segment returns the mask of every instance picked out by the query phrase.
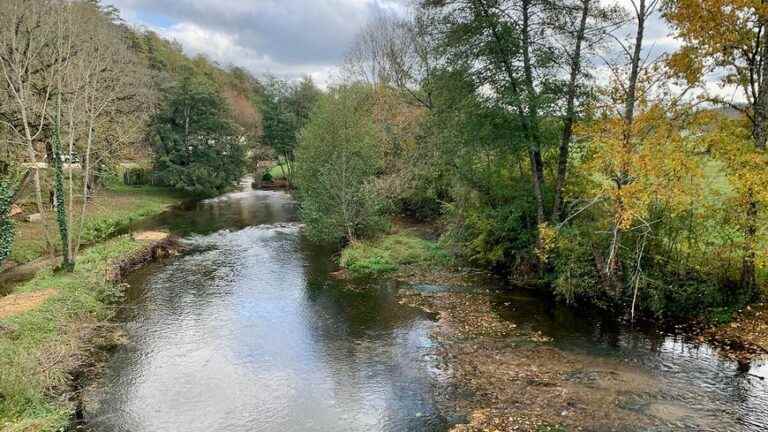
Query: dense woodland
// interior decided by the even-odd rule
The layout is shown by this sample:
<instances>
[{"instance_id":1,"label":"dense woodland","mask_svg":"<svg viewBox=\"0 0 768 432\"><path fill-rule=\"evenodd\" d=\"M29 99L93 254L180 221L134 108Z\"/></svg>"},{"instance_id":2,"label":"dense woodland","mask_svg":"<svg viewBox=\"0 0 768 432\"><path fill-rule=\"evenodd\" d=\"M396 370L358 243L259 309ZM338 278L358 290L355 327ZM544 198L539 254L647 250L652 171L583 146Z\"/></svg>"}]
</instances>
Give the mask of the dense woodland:
<instances>
[{"instance_id":1,"label":"dense woodland","mask_svg":"<svg viewBox=\"0 0 768 432\"><path fill-rule=\"evenodd\" d=\"M22 188L30 189L43 222L57 227L58 238L47 239L53 251L59 243L67 265L73 267L80 243L77 233L92 189L124 161L148 162L146 180L207 197L226 191L258 160L279 160L294 188L310 238L343 245L378 236L389 229L395 215L433 224L442 231L440 245L458 260L525 283L535 282L568 303L599 306L625 314L675 318L699 315L719 319L761 295L768 258L766 232L768 109L768 7L757 0L632 0L629 9L598 0L431 0L414 2L408 16L378 16L363 27L334 83L322 91L310 80L257 79L239 67L222 67L202 57L188 58L178 44L123 23L117 11L94 1L10 0L0 4L0 115L3 144L0 190L0 259L7 255L14 233L8 215ZM654 54L646 39L646 28L653 17L663 17L683 46L675 53ZM83 166L79 175L63 166L75 161Z\"/></svg>"},{"instance_id":2,"label":"dense woodland","mask_svg":"<svg viewBox=\"0 0 768 432\"><path fill-rule=\"evenodd\" d=\"M106 177L116 176L127 161L137 166L129 176L139 183L147 182L174 187L194 196L212 196L230 189L248 169L247 155L255 153L261 132L262 85L244 69L220 66L203 57L190 58L183 53L181 46L145 29L133 28L122 21L117 10L95 1L37 1L13 0L0 3L0 71L2 75L0 98L0 138L3 144L0 162L0 216L2 227L0 261L8 255L13 241L13 225L8 217L13 205L30 205L41 216L49 252L64 254L64 266L72 268L79 251L87 207L94 191L103 185Z\"/></svg>"},{"instance_id":3,"label":"dense woodland","mask_svg":"<svg viewBox=\"0 0 768 432\"><path fill-rule=\"evenodd\" d=\"M384 232L395 214L437 223L443 230L441 243L463 260L522 282L535 281L566 302L600 307L633 317L640 315L668 318L700 316L718 320L759 296L766 277L766 131L768 127L768 8L761 1L633 0L629 9L593 0L439 0L418 2L409 17L379 17L364 28L345 62L343 83L330 89L321 99L299 137L296 152L296 184L309 234L317 239L355 242ZM663 17L683 46L676 53L655 53L646 41L646 28L653 17Z\"/></svg>"}]
</instances>

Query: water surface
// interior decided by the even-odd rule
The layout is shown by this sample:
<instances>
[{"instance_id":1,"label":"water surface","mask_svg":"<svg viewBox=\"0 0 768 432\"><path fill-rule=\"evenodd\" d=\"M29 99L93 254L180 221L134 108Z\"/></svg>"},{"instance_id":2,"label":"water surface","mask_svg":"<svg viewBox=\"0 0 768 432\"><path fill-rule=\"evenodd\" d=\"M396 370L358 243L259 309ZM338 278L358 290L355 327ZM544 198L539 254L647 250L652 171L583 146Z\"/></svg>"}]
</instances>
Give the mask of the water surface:
<instances>
[{"instance_id":1,"label":"water surface","mask_svg":"<svg viewBox=\"0 0 768 432\"><path fill-rule=\"evenodd\" d=\"M100 403L87 411L91 428L98 432L211 431L383 431L445 431L460 418L445 418L436 399L449 397L450 378L442 371L429 335L435 324L430 316L396 302L397 286L385 283L350 288L330 278L333 251L311 245L302 236L291 197L281 192L253 191L244 184L243 191L168 212L147 224L152 227L163 227L184 236L191 252L168 262L152 265L132 275L125 314L130 343L116 352L109 364ZM753 363L747 371L722 358L711 347L680 336L649 330L632 330L597 316L582 316L526 290L512 290L498 285L474 287L490 294L496 313L525 328L553 338L553 344L567 353L596 361L628 365L646 380L654 381L656 390L645 394L626 394L617 410L630 410L662 421L662 430L759 432L768 430L768 366ZM422 285L416 288L431 292L457 288Z\"/></svg>"},{"instance_id":2,"label":"water surface","mask_svg":"<svg viewBox=\"0 0 768 432\"><path fill-rule=\"evenodd\" d=\"M94 430L115 432L184 431L444 431L449 422L439 414L432 396L441 379L428 337L434 323L427 315L396 303L394 287L384 284L360 291L348 290L328 278L331 251L310 245L302 238L291 197L279 192L248 191L229 195L165 215L157 222L185 235L191 252L166 264L153 265L132 276L128 303L133 308L127 315L130 344L116 353L109 364L103 398L88 420Z\"/></svg>"}]
</instances>

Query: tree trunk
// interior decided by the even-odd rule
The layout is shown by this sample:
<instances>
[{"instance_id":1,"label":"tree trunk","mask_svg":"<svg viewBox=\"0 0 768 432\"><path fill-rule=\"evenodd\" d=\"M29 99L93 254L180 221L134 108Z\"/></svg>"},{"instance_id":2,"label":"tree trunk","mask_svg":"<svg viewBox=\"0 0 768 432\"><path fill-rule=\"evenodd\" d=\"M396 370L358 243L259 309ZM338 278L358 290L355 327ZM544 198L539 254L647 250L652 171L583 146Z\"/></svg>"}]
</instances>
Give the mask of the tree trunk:
<instances>
[{"instance_id":1,"label":"tree trunk","mask_svg":"<svg viewBox=\"0 0 768 432\"><path fill-rule=\"evenodd\" d=\"M759 93L753 107L754 114L753 135L756 149L760 152L765 152L768 138L768 23L764 23L760 43L760 57L762 61L760 73ZM757 292L757 284L755 264L756 256L755 248L757 232L758 205L750 191L746 219L744 255L742 259L742 265L740 285L743 292L752 295Z\"/></svg>"},{"instance_id":2,"label":"tree trunk","mask_svg":"<svg viewBox=\"0 0 768 432\"><path fill-rule=\"evenodd\" d=\"M567 105L560 145L559 149L555 195L551 220L554 224L561 222L562 216L563 197L565 185L567 178L567 172L569 156L569 148L573 133L573 128L575 121L575 104L578 87L578 79L581 72L582 62L582 46L585 35L586 27L589 14L591 0L583 0L582 5L582 11L580 23L576 36L574 52L571 61L570 74L567 95Z\"/></svg>"},{"instance_id":3,"label":"tree trunk","mask_svg":"<svg viewBox=\"0 0 768 432\"><path fill-rule=\"evenodd\" d=\"M742 265L740 287L743 294L747 295L749 299L757 293L757 282L755 264L756 259L755 242L757 231L757 226L756 222L758 214L758 207L756 202L750 196L750 202L747 211L747 221L745 229L745 234L744 255L742 259Z\"/></svg>"},{"instance_id":4,"label":"tree trunk","mask_svg":"<svg viewBox=\"0 0 768 432\"><path fill-rule=\"evenodd\" d=\"M62 160L59 123L58 119L54 125L51 147L51 163L54 175L54 185L53 189L54 195L54 207L61 240L63 259L62 267L70 272L74 270L74 263L70 254L69 243L69 228L66 210L66 200L64 192L64 185L63 164Z\"/></svg>"},{"instance_id":5,"label":"tree trunk","mask_svg":"<svg viewBox=\"0 0 768 432\"><path fill-rule=\"evenodd\" d=\"M528 110L527 114L529 126L528 131L528 136L532 175L533 188L537 206L537 223L540 225L546 222L543 192L545 181L543 163L541 155L540 140L538 129L538 97L534 86L533 67L530 52L530 28L531 0L522 0L522 15L523 21L522 36L523 62L524 76L528 106Z\"/></svg>"},{"instance_id":6,"label":"tree trunk","mask_svg":"<svg viewBox=\"0 0 768 432\"><path fill-rule=\"evenodd\" d=\"M642 59L642 49L646 20L648 14L646 0L639 0L639 4L636 9L637 19L637 27L634 48L631 59L629 80L627 87L624 113L623 136L622 142L625 154L630 154L633 150L632 146L635 115L635 107L637 99L637 89ZM613 230L613 236L609 250L608 259L603 270L606 274L610 281L609 285L613 287L623 286L621 280L621 246L623 231L619 224L619 219L625 208L623 200L619 197L616 204L615 211L616 220ZM621 190L629 181L629 167L625 165L627 161L623 161L615 180L617 190Z\"/></svg>"},{"instance_id":7,"label":"tree trunk","mask_svg":"<svg viewBox=\"0 0 768 432\"><path fill-rule=\"evenodd\" d=\"M76 257L79 251L86 214L87 205L90 180L90 160L93 137L94 120L90 117L88 125L88 131L85 158L85 164L83 168L83 200L80 213L80 220L79 227L74 247L74 256Z\"/></svg>"}]
</instances>

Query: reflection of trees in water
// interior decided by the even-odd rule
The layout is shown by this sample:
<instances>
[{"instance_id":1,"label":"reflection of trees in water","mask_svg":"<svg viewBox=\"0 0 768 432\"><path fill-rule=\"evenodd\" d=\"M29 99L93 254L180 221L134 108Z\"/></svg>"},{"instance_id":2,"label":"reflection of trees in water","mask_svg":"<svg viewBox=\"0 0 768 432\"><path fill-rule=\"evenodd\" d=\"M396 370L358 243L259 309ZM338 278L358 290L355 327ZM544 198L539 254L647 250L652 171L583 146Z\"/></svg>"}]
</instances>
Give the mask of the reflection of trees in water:
<instances>
[{"instance_id":1,"label":"reflection of trees in water","mask_svg":"<svg viewBox=\"0 0 768 432\"><path fill-rule=\"evenodd\" d=\"M329 277L329 273L335 269L333 262L334 248L314 245L301 238L298 249L305 259L305 293L312 337L324 364L328 365L329 378L333 381L336 397L347 407L343 410L361 423L374 422L378 425L387 424L399 430L431 430L425 422L430 422L436 429L444 423L437 415L431 399L433 388L424 358L425 352L424 346L429 330L418 311L398 304L396 300L396 285L386 282L373 282L352 287Z\"/></svg>"}]
</instances>

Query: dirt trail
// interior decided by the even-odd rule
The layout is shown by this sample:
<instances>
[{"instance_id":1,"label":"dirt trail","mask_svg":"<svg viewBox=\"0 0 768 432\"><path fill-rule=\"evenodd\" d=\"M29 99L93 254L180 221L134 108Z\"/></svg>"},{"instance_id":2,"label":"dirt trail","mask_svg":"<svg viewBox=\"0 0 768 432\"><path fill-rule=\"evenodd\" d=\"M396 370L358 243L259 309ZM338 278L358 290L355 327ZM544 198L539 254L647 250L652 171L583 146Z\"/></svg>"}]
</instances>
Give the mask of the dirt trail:
<instances>
[{"instance_id":1,"label":"dirt trail","mask_svg":"<svg viewBox=\"0 0 768 432\"><path fill-rule=\"evenodd\" d=\"M37 307L43 303L58 292L56 289L48 289L48 290L26 293L21 293L11 294L4 297L0 298L0 320L29 311Z\"/></svg>"}]
</instances>

